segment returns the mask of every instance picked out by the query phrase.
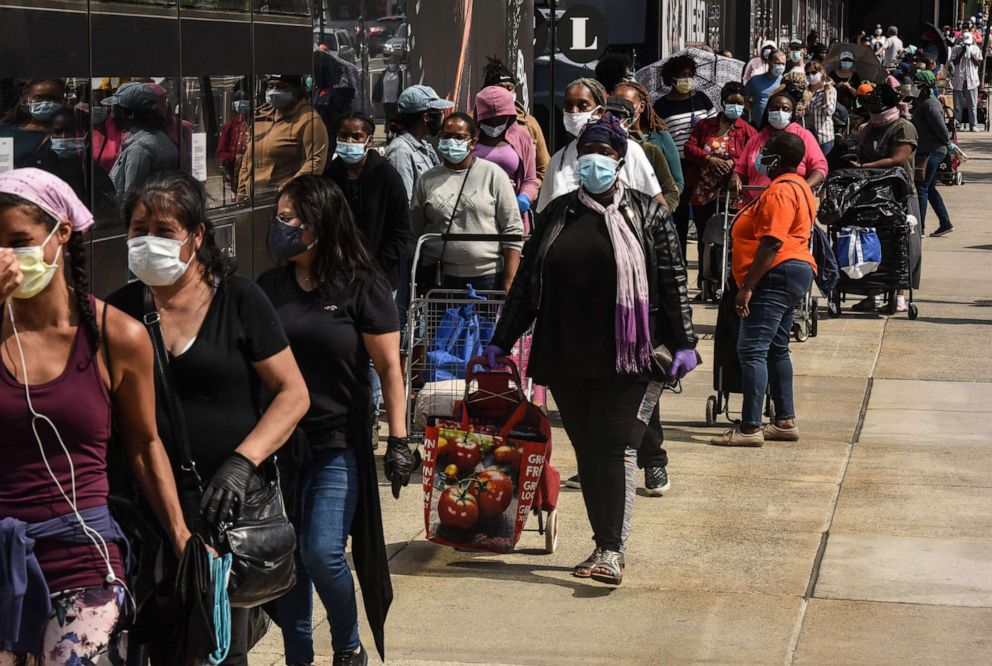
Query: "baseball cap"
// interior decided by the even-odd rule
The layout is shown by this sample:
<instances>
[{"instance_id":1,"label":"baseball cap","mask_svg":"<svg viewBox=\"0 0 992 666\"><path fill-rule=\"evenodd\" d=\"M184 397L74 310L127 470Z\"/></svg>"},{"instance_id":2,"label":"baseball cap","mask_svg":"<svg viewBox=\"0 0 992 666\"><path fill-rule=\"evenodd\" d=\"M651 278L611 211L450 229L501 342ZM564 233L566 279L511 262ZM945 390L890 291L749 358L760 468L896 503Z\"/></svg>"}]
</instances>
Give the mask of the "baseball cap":
<instances>
[{"instance_id":1,"label":"baseball cap","mask_svg":"<svg viewBox=\"0 0 992 666\"><path fill-rule=\"evenodd\" d=\"M844 61L849 61L853 62L855 59L853 53L849 51L842 51L839 56L839 60Z\"/></svg>"},{"instance_id":2,"label":"baseball cap","mask_svg":"<svg viewBox=\"0 0 992 666\"><path fill-rule=\"evenodd\" d=\"M606 111L615 115L618 119L633 118L634 114L634 107L630 100L623 97L615 96L609 96L605 107Z\"/></svg>"},{"instance_id":3,"label":"baseball cap","mask_svg":"<svg viewBox=\"0 0 992 666\"><path fill-rule=\"evenodd\" d=\"M430 110L445 110L454 107L453 102L440 98L434 89L428 86L418 84L406 88L400 95L397 101L399 113L411 113L424 112Z\"/></svg>"},{"instance_id":4,"label":"baseball cap","mask_svg":"<svg viewBox=\"0 0 992 666\"><path fill-rule=\"evenodd\" d=\"M117 105L129 110L155 110L158 105L158 97L148 85L137 82L129 82L120 86L114 94L101 100L101 104L106 106Z\"/></svg>"}]
</instances>

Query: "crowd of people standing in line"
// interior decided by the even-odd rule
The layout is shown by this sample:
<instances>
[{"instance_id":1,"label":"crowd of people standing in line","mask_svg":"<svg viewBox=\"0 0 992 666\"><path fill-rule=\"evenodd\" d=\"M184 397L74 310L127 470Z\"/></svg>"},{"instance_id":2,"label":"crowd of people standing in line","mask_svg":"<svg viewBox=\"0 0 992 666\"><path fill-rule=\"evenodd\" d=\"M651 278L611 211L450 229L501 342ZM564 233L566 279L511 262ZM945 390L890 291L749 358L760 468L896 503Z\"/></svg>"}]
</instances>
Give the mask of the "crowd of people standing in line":
<instances>
[{"instance_id":1,"label":"crowd of people standing in line","mask_svg":"<svg viewBox=\"0 0 992 666\"><path fill-rule=\"evenodd\" d=\"M581 489L596 548L573 575L621 584L638 465L650 496L670 488L657 391L661 383L681 379L698 365L686 267L691 219L701 240L721 190L742 194L742 209L733 228L733 281L745 399L742 425L712 440L720 446L759 446L769 440L798 441L788 341L793 311L818 270L808 246L817 206L813 191L833 168L903 168L913 190L911 210L922 226L928 202L941 221L936 236L953 228L935 184L936 168L952 146L929 62L916 60L908 102L897 82L865 86L845 63L827 73L820 52L795 41L785 52L766 42L742 78L721 88L718 105L695 89L696 63L688 55L668 59L661 72L670 92L655 100L630 74L617 80L577 79L565 89L563 122L572 140L550 156L539 126L516 99L516 79L499 61L491 60L471 113L460 112L428 86L412 85L397 96L392 139L383 155L371 148L376 122L362 111L346 113L327 128L311 110L300 77L272 77L266 84L265 131L247 130L251 150L226 152L228 176L245 197L262 181L279 192L266 243L280 264L253 282L237 275L217 246L202 184L177 170L177 157L139 177L122 156L111 167L112 186L123 196L128 265L137 280L102 301L89 294L83 236L94 218L56 171L22 167L0 175L0 420L16 445L2 447L10 463L0 471L0 567L12 568L19 557L27 595L17 603L19 621L0 621L0 665L43 651L59 664L75 658L105 665L126 607L128 542L107 505L109 459L118 441L141 490L141 506L162 539L158 579L135 587L152 663L172 664L185 627L175 605L153 593L171 578L190 535L232 519L264 462L278 452L298 537L297 585L267 610L281 626L288 664L313 664L313 589L329 612L335 664L365 664L355 591L345 554L350 535L366 606L391 598L371 431L383 404L389 425L384 467L396 498L415 470L417 452L406 431L407 398L400 352L412 267L436 287L503 290L508 297L485 355L491 368L534 326L528 376L549 387L575 450L580 473L567 482ZM158 99L146 84L127 84L115 91L114 118L132 131L123 141L134 154L169 137L146 121ZM176 445L184 430L207 497L201 511L179 505ZM499 243L447 243L429 246L419 267L408 266L412 241L423 233L451 232L505 236ZM172 392L181 406L179 424L158 383L147 326L151 316L161 325ZM228 664L246 664L253 624L248 609L233 609ZM30 132L55 84L28 86L17 130ZM867 120L845 145L833 122L841 105ZM767 388L775 404L775 419L765 425L760 408ZM663 346L672 357L661 375L654 359ZM82 647L71 640L83 629L93 638Z\"/></svg>"}]
</instances>

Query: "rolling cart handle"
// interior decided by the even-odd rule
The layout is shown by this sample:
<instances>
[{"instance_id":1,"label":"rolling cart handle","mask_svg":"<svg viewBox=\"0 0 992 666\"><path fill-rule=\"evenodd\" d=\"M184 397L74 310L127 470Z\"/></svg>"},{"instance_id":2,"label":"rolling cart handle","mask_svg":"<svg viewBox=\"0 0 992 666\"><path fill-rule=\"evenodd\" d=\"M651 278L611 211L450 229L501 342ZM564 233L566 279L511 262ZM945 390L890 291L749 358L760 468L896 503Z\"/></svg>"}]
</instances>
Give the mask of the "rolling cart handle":
<instances>
[{"instance_id":1,"label":"rolling cart handle","mask_svg":"<svg viewBox=\"0 0 992 666\"><path fill-rule=\"evenodd\" d=\"M525 236L518 234L473 234L451 233L429 233L419 236L414 251L410 270L411 298L416 294L416 277L424 245L429 241L458 242L468 241L473 242L521 242L525 240Z\"/></svg>"}]
</instances>

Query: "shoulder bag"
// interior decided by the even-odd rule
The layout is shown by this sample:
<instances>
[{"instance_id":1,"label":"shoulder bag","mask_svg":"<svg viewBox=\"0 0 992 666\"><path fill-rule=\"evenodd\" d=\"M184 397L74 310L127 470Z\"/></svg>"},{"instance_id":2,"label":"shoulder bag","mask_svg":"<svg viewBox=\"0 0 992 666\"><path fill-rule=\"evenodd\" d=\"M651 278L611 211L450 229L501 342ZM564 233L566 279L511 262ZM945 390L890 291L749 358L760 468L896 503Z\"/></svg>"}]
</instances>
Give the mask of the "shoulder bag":
<instances>
[{"instance_id":1,"label":"shoulder bag","mask_svg":"<svg viewBox=\"0 0 992 666\"><path fill-rule=\"evenodd\" d=\"M231 578L228 585L230 601L233 607L256 607L280 597L294 585L296 577L294 554L296 546L295 532L287 517L276 464L271 458L258 467L258 473L251 483L240 511L233 523L222 523L215 528L206 525L200 514L199 506L202 493L202 483L192 456L182 406L172 387L169 359L161 329L160 320L151 292L145 287L143 321L152 339L160 390L172 425L175 453L179 459L178 491L182 509L191 530L195 533L213 535L211 542L220 552L232 554Z\"/></svg>"}]
</instances>

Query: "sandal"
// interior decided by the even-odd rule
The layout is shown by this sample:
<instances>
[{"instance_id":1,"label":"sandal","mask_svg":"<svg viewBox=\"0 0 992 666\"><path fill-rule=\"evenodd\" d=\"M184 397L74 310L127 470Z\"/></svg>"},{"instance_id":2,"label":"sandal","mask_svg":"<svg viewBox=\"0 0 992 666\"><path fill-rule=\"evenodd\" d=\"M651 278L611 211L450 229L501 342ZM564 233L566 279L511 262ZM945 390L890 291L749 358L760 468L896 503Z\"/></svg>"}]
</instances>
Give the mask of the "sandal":
<instances>
[{"instance_id":1,"label":"sandal","mask_svg":"<svg viewBox=\"0 0 992 666\"><path fill-rule=\"evenodd\" d=\"M619 585L622 581L624 570L624 560L621 552L609 550L603 550L599 560L593 568L590 577L594 580L604 583L614 585Z\"/></svg>"},{"instance_id":2,"label":"sandal","mask_svg":"<svg viewBox=\"0 0 992 666\"><path fill-rule=\"evenodd\" d=\"M573 576L580 578L590 578L593 568L596 567L600 560L603 551L597 547L589 557L585 560L576 565L573 569Z\"/></svg>"}]
</instances>

